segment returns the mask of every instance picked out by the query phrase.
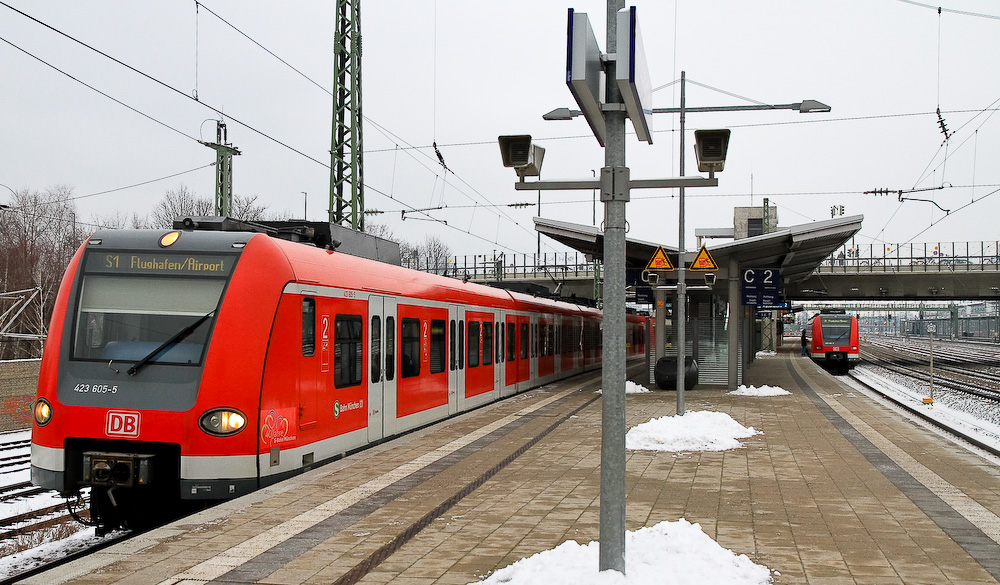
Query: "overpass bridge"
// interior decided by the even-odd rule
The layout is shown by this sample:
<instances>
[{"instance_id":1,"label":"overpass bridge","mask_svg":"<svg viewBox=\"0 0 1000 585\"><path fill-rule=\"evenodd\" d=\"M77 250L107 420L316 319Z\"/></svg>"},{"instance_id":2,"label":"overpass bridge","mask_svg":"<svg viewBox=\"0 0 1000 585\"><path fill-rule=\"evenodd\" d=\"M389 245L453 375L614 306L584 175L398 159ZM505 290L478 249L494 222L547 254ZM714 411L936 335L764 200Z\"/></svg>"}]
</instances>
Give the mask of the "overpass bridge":
<instances>
[{"instance_id":1,"label":"overpass bridge","mask_svg":"<svg viewBox=\"0 0 1000 585\"><path fill-rule=\"evenodd\" d=\"M873 246L863 249L847 244L822 261L808 277L795 283L785 283L784 294L785 299L798 301L821 300L869 300L874 299L916 301L941 300L1000 300L1000 241L983 241L978 242L955 242Z\"/></svg>"}]
</instances>

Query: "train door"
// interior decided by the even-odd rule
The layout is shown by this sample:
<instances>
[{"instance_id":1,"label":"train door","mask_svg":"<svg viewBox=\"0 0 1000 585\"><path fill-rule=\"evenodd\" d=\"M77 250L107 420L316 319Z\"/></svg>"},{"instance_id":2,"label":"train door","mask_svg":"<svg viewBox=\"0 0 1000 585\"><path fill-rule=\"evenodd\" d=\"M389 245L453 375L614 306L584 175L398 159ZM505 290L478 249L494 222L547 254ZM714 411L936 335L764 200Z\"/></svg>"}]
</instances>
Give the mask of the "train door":
<instances>
[{"instance_id":1,"label":"train door","mask_svg":"<svg viewBox=\"0 0 1000 585\"><path fill-rule=\"evenodd\" d=\"M501 388L501 396L507 397L517 393L518 367L518 325L517 316L505 313L501 322L504 328L504 333L502 337L502 352L504 353L503 380L503 384Z\"/></svg>"},{"instance_id":2,"label":"train door","mask_svg":"<svg viewBox=\"0 0 1000 585\"><path fill-rule=\"evenodd\" d=\"M299 363L297 412L299 430L313 429L317 424L318 400L320 388L330 368L330 317L328 308L317 307L317 296L305 296L302 302L302 320L303 358ZM305 291L309 294L316 294L311 291Z\"/></svg>"},{"instance_id":3,"label":"train door","mask_svg":"<svg viewBox=\"0 0 1000 585\"><path fill-rule=\"evenodd\" d=\"M397 368L397 351L396 298L372 295L369 299L369 344L368 401L368 441L380 440L386 433L385 423L387 412L392 414L392 421L395 417L395 404Z\"/></svg>"},{"instance_id":4,"label":"train door","mask_svg":"<svg viewBox=\"0 0 1000 585\"><path fill-rule=\"evenodd\" d=\"M517 378L519 391L526 389L531 378L533 369L532 351L533 347L531 335L531 320L530 316L519 316L518 319L519 332L518 337L518 350L519 348L517 370L518 374Z\"/></svg>"},{"instance_id":5,"label":"train door","mask_svg":"<svg viewBox=\"0 0 1000 585\"><path fill-rule=\"evenodd\" d=\"M449 379L448 386L448 409L449 415L454 414L459 411L464 400L465 384L465 347L466 333L465 310L463 306L457 305L449 305L449 325L447 334L448 340Z\"/></svg>"},{"instance_id":6,"label":"train door","mask_svg":"<svg viewBox=\"0 0 1000 585\"><path fill-rule=\"evenodd\" d=\"M504 362L505 354L505 346L504 342L505 336L505 313L499 312L496 316L493 342L495 346L494 351L494 388L499 396L504 388L505 368Z\"/></svg>"}]
</instances>

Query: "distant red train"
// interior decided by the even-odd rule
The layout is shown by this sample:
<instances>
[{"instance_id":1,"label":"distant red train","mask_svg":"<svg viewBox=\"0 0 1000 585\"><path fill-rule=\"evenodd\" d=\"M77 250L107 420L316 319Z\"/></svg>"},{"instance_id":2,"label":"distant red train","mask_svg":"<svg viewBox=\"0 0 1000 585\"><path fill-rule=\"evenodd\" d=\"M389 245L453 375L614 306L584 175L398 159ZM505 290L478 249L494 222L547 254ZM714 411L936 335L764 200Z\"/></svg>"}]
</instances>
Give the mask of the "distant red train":
<instances>
[{"instance_id":1,"label":"distant red train","mask_svg":"<svg viewBox=\"0 0 1000 585\"><path fill-rule=\"evenodd\" d=\"M857 365L860 360L860 345L858 321L855 315L849 315L842 309L824 309L812 319L807 348L812 359L838 372L845 373Z\"/></svg>"},{"instance_id":2,"label":"distant red train","mask_svg":"<svg viewBox=\"0 0 1000 585\"><path fill-rule=\"evenodd\" d=\"M60 287L43 357L34 412L31 453L31 482L70 496L91 487L91 519L103 530L147 525L187 504L237 497L386 438L600 365L602 356L601 313L595 309L446 278L255 233L175 230L116 230L96 232L75 254ZM644 317L628 317L629 355L644 352Z\"/></svg>"}]
</instances>

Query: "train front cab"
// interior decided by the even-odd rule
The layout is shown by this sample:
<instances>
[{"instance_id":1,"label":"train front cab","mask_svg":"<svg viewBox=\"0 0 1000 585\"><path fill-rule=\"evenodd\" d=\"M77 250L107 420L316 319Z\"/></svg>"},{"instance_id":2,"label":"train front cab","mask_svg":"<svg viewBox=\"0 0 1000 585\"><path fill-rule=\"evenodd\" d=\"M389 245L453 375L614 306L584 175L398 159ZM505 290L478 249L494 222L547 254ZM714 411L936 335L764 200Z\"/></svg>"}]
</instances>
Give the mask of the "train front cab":
<instances>
[{"instance_id":1,"label":"train front cab","mask_svg":"<svg viewBox=\"0 0 1000 585\"><path fill-rule=\"evenodd\" d=\"M182 498L231 497L257 489L254 421L264 352L277 295L259 289L262 266L276 279L291 275L265 240L255 243L249 234L198 234L151 231L116 231L95 233L81 248L68 269L61 286L40 373L36 402L50 408L50 420L36 420L32 433L32 482L67 495L91 486L91 513L113 527L124 518L134 527ZM165 502L163 506L148 506L148 500ZM228 425L230 420L245 423L237 428Z\"/></svg>"},{"instance_id":2,"label":"train front cab","mask_svg":"<svg viewBox=\"0 0 1000 585\"><path fill-rule=\"evenodd\" d=\"M844 373L855 367L860 362L860 341L858 323L855 315L849 315L842 309L825 309L814 318L810 328L811 334L807 341L811 358L829 368L839 372Z\"/></svg>"}]
</instances>

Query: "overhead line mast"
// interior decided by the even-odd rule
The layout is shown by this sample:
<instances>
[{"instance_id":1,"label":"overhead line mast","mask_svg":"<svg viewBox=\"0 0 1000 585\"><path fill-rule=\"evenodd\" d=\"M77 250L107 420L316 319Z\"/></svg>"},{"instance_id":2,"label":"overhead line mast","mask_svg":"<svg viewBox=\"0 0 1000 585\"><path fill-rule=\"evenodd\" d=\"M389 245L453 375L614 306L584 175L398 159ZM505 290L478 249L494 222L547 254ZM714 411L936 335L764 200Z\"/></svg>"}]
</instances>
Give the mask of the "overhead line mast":
<instances>
[{"instance_id":1,"label":"overhead line mast","mask_svg":"<svg viewBox=\"0 0 1000 585\"><path fill-rule=\"evenodd\" d=\"M335 39L334 101L331 146L331 171L329 209L329 221L359 231L364 231L364 192L363 169L362 110L360 0L337 0Z\"/></svg>"}]
</instances>

